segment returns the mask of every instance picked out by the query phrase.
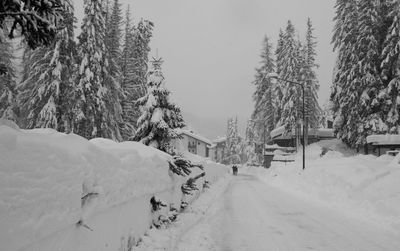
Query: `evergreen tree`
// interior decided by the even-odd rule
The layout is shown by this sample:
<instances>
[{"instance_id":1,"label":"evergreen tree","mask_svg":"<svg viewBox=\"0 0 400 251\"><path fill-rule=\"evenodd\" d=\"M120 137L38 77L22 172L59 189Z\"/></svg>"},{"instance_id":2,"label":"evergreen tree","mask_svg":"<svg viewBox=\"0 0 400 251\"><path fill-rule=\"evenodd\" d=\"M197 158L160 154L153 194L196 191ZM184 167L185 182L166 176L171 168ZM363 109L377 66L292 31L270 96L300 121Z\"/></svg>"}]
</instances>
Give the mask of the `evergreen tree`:
<instances>
[{"instance_id":1,"label":"evergreen tree","mask_svg":"<svg viewBox=\"0 0 400 251\"><path fill-rule=\"evenodd\" d=\"M62 131L69 131L71 126L72 104L71 100L73 93L73 72L75 53L75 48L73 28L74 21L73 12L71 8L65 10L63 17L63 28L58 33L54 41L47 47L43 46L33 51L27 52L27 59L25 65L25 77L19 88L20 92L20 96L19 100L23 114L27 115L25 123L27 128L45 128L49 127Z\"/></svg>"},{"instance_id":2,"label":"evergreen tree","mask_svg":"<svg viewBox=\"0 0 400 251\"><path fill-rule=\"evenodd\" d=\"M11 47L4 35L2 30L0 30L0 47L0 65L4 68L2 73L0 73L0 118L8 119L17 122L17 103L16 97L17 95L15 77L15 70L12 61L13 56L11 52Z\"/></svg>"},{"instance_id":3,"label":"evergreen tree","mask_svg":"<svg viewBox=\"0 0 400 251\"><path fill-rule=\"evenodd\" d=\"M80 57L76 91L78 100L76 108L77 111L75 132L80 135L87 138L99 137L110 138L116 140L122 140L119 129L119 123L121 123L121 108L119 99L121 94L120 86L114 76L109 73L109 65L106 44L106 30L102 0L85 0L84 4L85 14L81 28L82 32L79 37L79 53Z\"/></svg>"},{"instance_id":4,"label":"evergreen tree","mask_svg":"<svg viewBox=\"0 0 400 251\"><path fill-rule=\"evenodd\" d=\"M125 95L123 100L124 114L124 122L123 126L124 138L127 139L130 137L131 129L136 125L138 120L141 115L138 105L135 101L142 97L146 94L146 76L148 69L148 65L150 48L149 45L152 34L153 23L146 20L141 20L138 24L136 28L127 26L124 50L124 54L126 65L122 66L123 72L123 90Z\"/></svg>"},{"instance_id":5,"label":"evergreen tree","mask_svg":"<svg viewBox=\"0 0 400 251\"><path fill-rule=\"evenodd\" d=\"M359 146L366 144L366 137L371 134L386 133L387 127L383 121L382 100L379 94L384 88L383 84L380 77L380 63L381 49L380 42L381 40L379 30L382 19L379 12L379 2L374 0L359 1L359 31L356 43L356 50L358 53L358 73L355 81L358 85L359 104L356 104L358 109L358 113L361 117L361 124L357 129L357 137L354 145Z\"/></svg>"},{"instance_id":6,"label":"evergreen tree","mask_svg":"<svg viewBox=\"0 0 400 251\"><path fill-rule=\"evenodd\" d=\"M396 0L388 1L387 5L381 8L388 11L385 13L381 13L381 15L387 13L387 17L383 25L388 28L385 34L385 40L384 38L382 53L381 58L383 59L381 63L382 77L384 81L389 82L396 74L398 66L398 61L400 53L400 2ZM385 30L384 28L379 30Z\"/></svg>"},{"instance_id":7,"label":"evergreen tree","mask_svg":"<svg viewBox=\"0 0 400 251\"><path fill-rule=\"evenodd\" d=\"M263 43L263 50L262 48L260 67L256 69L256 74L254 83L256 87L256 91L253 95L253 99L255 102L255 108L253 113L252 118L256 120L263 120L268 132L272 131L275 127L275 113L279 113L278 106L277 107L278 102L275 98L274 86L266 75L274 72L275 67L275 63L272 57L272 46L269 41L268 37L265 37ZM257 128L263 130L263 128L258 126Z\"/></svg>"},{"instance_id":8,"label":"evergreen tree","mask_svg":"<svg viewBox=\"0 0 400 251\"><path fill-rule=\"evenodd\" d=\"M109 64L108 68L109 74L113 76L118 82L120 77L121 71L120 66L118 63L121 58L121 42L122 32L121 28L122 24L122 14L121 5L118 0L115 0L111 9L111 13L107 15L108 19L106 22L106 46L108 53L108 60Z\"/></svg>"},{"instance_id":9,"label":"evergreen tree","mask_svg":"<svg viewBox=\"0 0 400 251\"><path fill-rule=\"evenodd\" d=\"M334 126L337 136L349 145L355 143L355 139L357 130L357 125L359 122L359 115L355 104L358 102L359 97L357 94L357 86L354 81L356 79L358 59L358 53L355 49L356 40L359 32L358 27L358 8L356 0L337 0L335 7L336 11L334 32L332 41L334 45L334 49L338 52L336 67L331 94L332 107L334 115Z\"/></svg>"},{"instance_id":10,"label":"evergreen tree","mask_svg":"<svg viewBox=\"0 0 400 251\"><path fill-rule=\"evenodd\" d=\"M261 142L258 142L260 138L255 129L257 122L256 122L252 120L248 120L246 128L245 139L245 146L244 151L247 161L248 164L251 165L259 164L259 160L260 160L262 156L260 156L261 154L256 152L257 146Z\"/></svg>"},{"instance_id":11,"label":"evergreen tree","mask_svg":"<svg viewBox=\"0 0 400 251\"><path fill-rule=\"evenodd\" d=\"M180 137L175 129L182 128L186 125L182 117L180 108L174 104L170 102L169 98L170 92L164 87L164 79L161 70L162 59L154 59L153 63L153 69L148 74L147 90L146 95L137 101L141 108L142 114L138 121L138 128L135 135L134 140L153 147L165 152L172 154L171 140L176 139Z\"/></svg>"},{"instance_id":12,"label":"evergreen tree","mask_svg":"<svg viewBox=\"0 0 400 251\"><path fill-rule=\"evenodd\" d=\"M34 49L42 45L49 45L55 37L62 21L63 12L71 7L70 1L56 0L37 0L33 1L29 0L2 0L0 4L0 29L7 30L8 36L11 40L16 35L14 31L18 31L25 39L30 48ZM11 22L10 29L6 29L5 23Z\"/></svg>"},{"instance_id":13,"label":"evergreen tree","mask_svg":"<svg viewBox=\"0 0 400 251\"><path fill-rule=\"evenodd\" d=\"M273 93L275 97L274 107L275 109L274 118L274 122L275 126L277 125L281 118L282 111L281 108L281 101L283 97L282 88L281 84L276 84L273 88ZM281 76L283 61L284 57L283 55L284 37L284 33L281 28L279 32L279 37L276 50L275 52L276 64L276 75Z\"/></svg>"},{"instance_id":14,"label":"evergreen tree","mask_svg":"<svg viewBox=\"0 0 400 251\"><path fill-rule=\"evenodd\" d=\"M316 51L316 43L315 38L313 35L313 30L312 24L310 18L308 18L307 25L306 41L303 50L302 49L303 55L303 62L301 76L303 80L306 80L305 85L305 100L306 106L305 108L306 112L305 116L308 117L308 125L312 128L317 128L319 125L319 118L321 114L321 109L318 103L318 93L319 87L318 80L316 75L315 70L318 66L315 61Z\"/></svg>"},{"instance_id":15,"label":"evergreen tree","mask_svg":"<svg viewBox=\"0 0 400 251\"><path fill-rule=\"evenodd\" d=\"M237 122L237 118L229 118L227 124L227 132L226 139L227 137L226 145L226 149L227 149L226 153L226 157L224 162L227 164L239 164L241 163L240 152L240 148L238 131Z\"/></svg>"},{"instance_id":16,"label":"evergreen tree","mask_svg":"<svg viewBox=\"0 0 400 251\"><path fill-rule=\"evenodd\" d=\"M381 13L381 16L387 17L383 24L383 31L385 26L388 27L383 45L381 66L382 72L381 76L384 83L387 87L385 93L384 109L386 113L386 124L387 122L389 132L399 134L400 132L400 99L398 98L400 94L400 1L389 1L382 5L382 10L389 15L383 15L386 13Z\"/></svg>"},{"instance_id":17,"label":"evergreen tree","mask_svg":"<svg viewBox=\"0 0 400 251\"><path fill-rule=\"evenodd\" d=\"M395 2L370 0L362 1L351 0L347 1L337 0L336 7L335 27L333 39L334 47L338 52L338 56L331 97L335 121L334 126L338 136L350 146L358 148L365 145L367 136L371 134L387 133L388 127L393 128L391 123L396 120L386 119L393 114L396 118L396 112L390 107L394 99L391 95L397 95L395 89L387 86L394 73L392 67L396 52L394 47L396 38L395 32L391 31L387 37L391 20L395 19L396 14L389 9L395 6Z\"/></svg>"},{"instance_id":18,"label":"evergreen tree","mask_svg":"<svg viewBox=\"0 0 400 251\"><path fill-rule=\"evenodd\" d=\"M295 30L290 20L289 19L284 36L284 41L281 54L282 58L278 60L282 63L281 67L279 77L283 79L291 80L296 82L300 82L299 75L300 77L300 44L295 38ZM288 83L284 81L279 83L282 89L281 113L282 113L279 123L279 125L285 125L288 132L294 128L299 115L298 110L300 102L299 97L301 97L301 90L299 86Z\"/></svg>"},{"instance_id":19,"label":"evergreen tree","mask_svg":"<svg viewBox=\"0 0 400 251\"><path fill-rule=\"evenodd\" d=\"M134 68L135 76L134 82L136 86L141 87L137 89L137 98L141 97L145 94L146 76L148 69L149 56L150 48L149 44L152 36L153 23L147 20L141 20L138 24L135 30L134 35L134 39L133 43L134 47L135 69Z\"/></svg>"},{"instance_id":20,"label":"evergreen tree","mask_svg":"<svg viewBox=\"0 0 400 251\"><path fill-rule=\"evenodd\" d=\"M134 54L135 47L134 44L134 27L132 23L130 15L129 6L128 6L126 14L125 25L125 29L123 50L120 62L121 74L121 87L123 91L123 96L121 100L122 112L122 117L123 121L121 125L121 133L124 140L128 140L132 138L134 134L138 116L138 110L135 104L136 99L140 95L135 95L138 90L137 89L142 87L138 87L135 82L136 78L135 71L135 64L136 62Z\"/></svg>"}]
</instances>

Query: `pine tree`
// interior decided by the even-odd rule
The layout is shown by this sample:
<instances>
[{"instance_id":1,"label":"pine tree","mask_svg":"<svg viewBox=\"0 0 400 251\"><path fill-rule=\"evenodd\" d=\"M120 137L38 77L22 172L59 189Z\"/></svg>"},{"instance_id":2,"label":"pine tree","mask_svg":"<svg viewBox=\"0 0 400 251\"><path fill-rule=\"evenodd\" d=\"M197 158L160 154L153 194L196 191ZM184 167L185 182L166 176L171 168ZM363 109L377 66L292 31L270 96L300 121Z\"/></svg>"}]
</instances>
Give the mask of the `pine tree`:
<instances>
[{"instance_id":1,"label":"pine tree","mask_svg":"<svg viewBox=\"0 0 400 251\"><path fill-rule=\"evenodd\" d=\"M169 98L170 92L165 88L164 79L161 69L162 59L154 59L152 63L153 64L153 68L148 74L147 90L146 95L137 101L141 108L142 114L138 121L138 128L133 140L142 142L143 144L151 146L165 152L172 154L171 140L176 139L180 137L175 129L182 128L185 126L180 109L178 106L170 102Z\"/></svg>"},{"instance_id":2,"label":"pine tree","mask_svg":"<svg viewBox=\"0 0 400 251\"><path fill-rule=\"evenodd\" d=\"M227 124L227 132L226 139L227 137L226 146L226 150L227 148L225 160L224 162L227 164L239 164L241 163L240 152L240 148L238 131L237 122L237 118L229 118Z\"/></svg>"},{"instance_id":3,"label":"pine tree","mask_svg":"<svg viewBox=\"0 0 400 251\"><path fill-rule=\"evenodd\" d=\"M306 41L304 47L302 51L303 55L303 63L302 67L301 78L307 82L304 82L305 86L305 102L306 106L305 109L306 113L305 115L308 119L308 125L312 128L317 128L319 125L319 118L321 114L321 109L318 103L318 93L319 87L318 80L316 75L315 70L318 66L315 61L316 51L316 43L315 38L313 35L313 29L312 24L310 18L308 18L307 25Z\"/></svg>"},{"instance_id":4,"label":"pine tree","mask_svg":"<svg viewBox=\"0 0 400 251\"><path fill-rule=\"evenodd\" d=\"M18 117L17 106L17 102L16 98L17 94L15 78L15 70L12 61L13 56L11 52L11 47L4 35L2 30L0 30L0 47L0 64L3 68L3 70L0 74L0 118L11 120L17 122Z\"/></svg>"},{"instance_id":5,"label":"pine tree","mask_svg":"<svg viewBox=\"0 0 400 251\"><path fill-rule=\"evenodd\" d=\"M73 28L74 19L73 14L73 10L70 8L65 10L63 17L63 29L59 31L55 39L50 46L43 46L33 51L28 51L25 67L25 77L19 88L20 92L20 96L19 101L21 105L22 113L27 115L25 123L27 128L53 128L60 131L69 131L71 124L72 108L73 104L70 100L73 94L73 72L75 53L75 48Z\"/></svg>"},{"instance_id":6,"label":"pine tree","mask_svg":"<svg viewBox=\"0 0 400 251\"><path fill-rule=\"evenodd\" d=\"M379 34L380 24L382 21L379 11L379 3L374 0L359 1L359 31L356 43L356 49L358 53L359 60L358 65L358 76L355 81L358 83L358 94L360 98L358 107L362 125L358 129L355 141L355 146L360 146L366 144L366 137L371 134L385 133L387 129L387 125L383 122L382 100L379 94L384 88L383 84L380 77L380 64L381 48L380 43L381 39Z\"/></svg>"},{"instance_id":7,"label":"pine tree","mask_svg":"<svg viewBox=\"0 0 400 251\"><path fill-rule=\"evenodd\" d=\"M384 95L385 96L384 109L386 113L386 117L385 121L388 126L388 131L391 133L400 134L400 99L398 98L400 94L400 1L388 1L385 6L384 3L381 9L388 14L383 13L380 15L388 18L384 20L383 27L379 30L385 30L384 27L388 27L384 41L381 58L383 59L381 63L382 74L382 79L386 88Z\"/></svg>"},{"instance_id":8,"label":"pine tree","mask_svg":"<svg viewBox=\"0 0 400 251\"><path fill-rule=\"evenodd\" d=\"M149 45L152 34L153 23L146 20L141 20L138 24L136 28L127 26L124 50L124 55L126 62L125 66L122 66L123 72L123 89L125 96L123 100L124 114L124 121L126 122L123 126L124 138L129 139L131 131L136 125L138 120L141 115L140 110L135 101L142 97L146 94L146 76L148 69L148 65L150 48Z\"/></svg>"},{"instance_id":9,"label":"pine tree","mask_svg":"<svg viewBox=\"0 0 400 251\"><path fill-rule=\"evenodd\" d=\"M379 29L386 31L384 40L381 58L383 59L381 63L382 75L384 81L389 82L396 75L396 71L398 67L397 63L399 58L400 52L400 2L396 0L388 1L386 6L382 7L382 9L387 10L383 13L380 14L386 14L387 18L384 21L384 26L388 27L387 31L384 29Z\"/></svg>"},{"instance_id":10,"label":"pine tree","mask_svg":"<svg viewBox=\"0 0 400 251\"><path fill-rule=\"evenodd\" d=\"M387 133L389 120L385 119L388 108L393 100L390 96L394 94L395 88L385 88L393 74L390 65L394 62L392 56L396 53L393 47L395 36L390 35L386 38L390 20L395 16L394 12L388 15L392 3L372 0L360 1L353 0L349 1L338 1L336 5L336 21L333 39L334 47L338 52L338 57L331 97L335 121L334 125L338 136L349 145L356 148L365 145L367 136L371 134Z\"/></svg>"},{"instance_id":11,"label":"pine tree","mask_svg":"<svg viewBox=\"0 0 400 251\"><path fill-rule=\"evenodd\" d=\"M111 9L111 13L107 15L108 19L106 22L106 46L108 53L108 60L109 64L108 68L109 74L119 81L121 71L119 62L121 58L121 42L122 33L121 29L122 23L122 14L121 5L118 0L115 0Z\"/></svg>"},{"instance_id":12,"label":"pine tree","mask_svg":"<svg viewBox=\"0 0 400 251\"><path fill-rule=\"evenodd\" d=\"M15 31L18 30L25 39L30 48L34 49L42 45L50 45L56 36L63 18L63 13L71 8L70 1L56 0L37 1L25 0L2 0L0 6L0 29L6 31L5 24L7 22L11 22L10 29L7 29L8 36L11 40L15 35Z\"/></svg>"},{"instance_id":13,"label":"pine tree","mask_svg":"<svg viewBox=\"0 0 400 251\"><path fill-rule=\"evenodd\" d=\"M255 129L257 122L256 122L252 120L248 120L246 128L245 139L245 147L244 151L247 161L248 164L251 165L259 164L259 160L261 159L261 153L257 154L256 151L257 145L261 142L258 142L259 138L260 138Z\"/></svg>"},{"instance_id":14,"label":"pine tree","mask_svg":"<svg viewBox=\"0 0 400 251\"><path fill-rule=\"evenodd\" d=\"M276 75L281 76L283 61L284 57L283 55L284 37L284 33L281 28L279 32L279 37L276 50L275 52L276 64ZM283 97L282 88L281 84L276 84L273 89L273 93L275 97L274 107L276 111L275 110L274 122L275 126L278 124L281 118L282 111L281 108L281 101Z\"/></svg>"},{"instance_id":15,"label":"pine tree","mask_svg":"<svg viewBox=\"0 0 400 251\"><path fill-rule=\"evenodd\" d=\"M122 56L119 62L121 70L121 87L123 91L123 95L121 100L122 112L122 119L123 121L120 127L121 133L124 140L128 140L132 138L135 132L138 115L137 107L135 105L136 98L140 95L135 95L138 90L136 90L142 86L137 86L135 82L136 77L135 70L135 64L136 62L134 54L135 47L134 44L134 34L135 30L131 20L130 14L130 10L129 5L126 12L125 27L124 42Z\"/></svg>"},{"instance_id":16,"label":"pine tree","mask_svg":"<svg viewBox=\"0 0 400 251\"><path fill-rule=\"evenodd\" d=\"M263 50L262 48L260 67L256 69L256 74L254 83L256 87L256 91L253 95L253 99L255 103L255 108L253 113L252 118L256 120L263 120L268 132L272 131L275 127L275 123L274 118L280 115L275 115L275 113L279 113L278 106L277 107L278 102L275 97L275 87L270 80L266 75L274 72L275 67L275 63L272 57L272 46L269 41L268 37L265 37L263 43ZM261 127L256 127L259 129Z\"/></svg>"},{"instance_id":17,"label":"pine tree","mask_svg":"<svg viewBox=\"0 0 400 251\"><path fill-rule=\"evenodd\" d=\"M121 94L119 83L109 72L109 65L106 44L106 35L104 13L102 4L102 0L85 0L85 6L83 23L81 28L82 32L79 37L79 53L80 57L76 91L78 100L76 108L77 112L76 119L75 133L87 138L102 137L117 140L122 140L119 129L119 123L121 123L121 108L119 99Z\"/></svg>"},{"instance_id":18,"label":"pine tree","mask_svg":"<svg viewBox=\"0 0 400 251\"><path fill-rule=\"evenodd\" d=\"M358 100L359 96L357 94L356 85L354 81L356 79L357 71L355 68L359 60L358 53L355 49L356 40L359 32L358 27L358 8L356 0L337 0L335 7L336 11L334 32L332 42L334 45L334 49L338 51L336 67L331 94L332 107L334 115L334 126L337 136L350 145L356 142L354 139L356 137L357 125L359 118L358 112L355 104Z\"/></svg>"},{"instance_id":19,"label":"pine tree","mask_svg":"<svg viewBox=\"0 0 400 251\"><path fill-rule=\"evenodd\" d=\"M282 63L281 67L279 77L283 79L291 80L296 82L300 82L299 75L300 77L300 50L301 46L299 42L295 40L295 30L290 20L289 19L284 36L284 41L281 54L282 58L278 60ZM279 125L285 125L287 130L287 131L291 131L295 126L299 116L298 111L299 106L300 102L301 92L300 87L283 81L284 82L278 82L282 89L281 113L282 113Z\"/></svg>"},{"instance_id":20,"label":"pine tree","mask_svg":"<svg viewBox=\"0 0 400 251\"><path fill-rule=\"evenodd\" d=\"M134 68L135 74L135 85L142 88L137 88L137 98L141 97L145 94L146 76L148 70L148 66L150 49L149 43L152 36L153 23L147 20L141 20L138 24L135 30L133 43L134 47L135 69Z\"/></svg>"}]
</instances>

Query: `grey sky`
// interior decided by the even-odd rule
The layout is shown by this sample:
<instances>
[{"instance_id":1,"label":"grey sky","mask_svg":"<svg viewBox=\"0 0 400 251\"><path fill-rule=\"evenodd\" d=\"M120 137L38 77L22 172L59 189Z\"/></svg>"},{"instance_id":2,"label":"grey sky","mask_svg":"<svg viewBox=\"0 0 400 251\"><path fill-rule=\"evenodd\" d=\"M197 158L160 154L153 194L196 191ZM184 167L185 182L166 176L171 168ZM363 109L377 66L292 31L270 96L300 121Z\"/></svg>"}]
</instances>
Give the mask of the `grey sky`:
<instances>
[{"instance_id":1,"label":"grey sky","mask_svg":"<svg viewBox=\"0 0 400 251\"><path fill-rule=\"evenodd\" d=\"M173 99L181 106L185 113L189 113L205 121L211 119L218 120L223 127L228 116L238 115L243 124L245 119L249 117L253 108L252 95L254 89L251 83L254 77L254 68L258 65L261 46L264 35L268 35L275 47L278 33L280 28L284 29L289 18L296 27L299 37L303 39L306 29L307 16L311 18L315 29L315 35L318 39L317 60L319 65L318 74L321 86L319 95L321 104L328 100L334 61L334 56L330 42L333 25L334 7L334 1L330 0L179 0L120 0L124 8L130 4L135 23L142 17L155 23L154 35L151 45L154 56L156 48L165 61L163 68L167 86L173 93ZM79 24L83 13L83 0L74 0ZM208 131L207 122L202 125L194 125L195 128L213 137ZM225 128L214 128L219 135Z\"/></svg>"}]
</instances>

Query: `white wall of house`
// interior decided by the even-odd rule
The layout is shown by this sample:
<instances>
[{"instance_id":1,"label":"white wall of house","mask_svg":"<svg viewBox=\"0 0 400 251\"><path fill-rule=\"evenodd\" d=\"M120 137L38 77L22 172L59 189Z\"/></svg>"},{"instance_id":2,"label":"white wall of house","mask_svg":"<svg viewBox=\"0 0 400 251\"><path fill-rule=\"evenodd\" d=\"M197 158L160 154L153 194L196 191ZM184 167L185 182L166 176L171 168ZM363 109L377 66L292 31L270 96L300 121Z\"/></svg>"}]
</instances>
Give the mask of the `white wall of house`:
<instances>
[{"instance_id":1,"label":"white wall of house","mask_svg":"<svg viewBox=\"0 0 400 251\"><path fill-rule=\"evenodd\" d=\"M179 152L187 151L194 154L204 157L210 157L208 156L207 155L207 144L204 142L188 135L184 134L182 134L182 139L178 140L176 140L173 144L175 149Z\"/></svg>"}]
</instances>

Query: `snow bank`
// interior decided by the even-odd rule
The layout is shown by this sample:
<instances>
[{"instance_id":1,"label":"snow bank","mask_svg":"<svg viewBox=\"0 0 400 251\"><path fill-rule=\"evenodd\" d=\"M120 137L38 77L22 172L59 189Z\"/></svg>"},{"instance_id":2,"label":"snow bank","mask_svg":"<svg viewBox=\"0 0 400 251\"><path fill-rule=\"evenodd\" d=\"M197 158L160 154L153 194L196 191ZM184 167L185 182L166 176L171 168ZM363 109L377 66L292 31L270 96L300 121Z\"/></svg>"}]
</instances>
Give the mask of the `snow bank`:
<instances>
[{"instance_id":1,"label":"snow bank","mask_svg":"<svg viewBox=\"0 0 400 251\"><path fill-rule=\"evenodd\" d=\"M306 152L306 169L302 172L302 152L298 153L294 162L285 164L273 162L270 170L259 170L263 179L268 183L302 196L327 202L338 209L347 211L355 216L388 225L400 229L400 172L399 155L395 158L388 155L378 157L371 155L357 155L338 140L327 140L308 146Z\"/></svg>"},{"instance_id":2,"label":"snow bank","mask_svg":"<svg viewBox=\"0 0 400 251\"><path fill-rule=\"evenodd\" d=\"M150 197L155 195L167 202L173 202L181 193L179 188L184 178L177 177L169 172L168 160L172 157L162 152L135 142L118 143L105 139L94 139L89 141L77 135L59 133L51 129L20 130L16 125L0 119L0 250L117 250L125 245L129 238L143 235L150 225ZM205 178L211 182L226 173L226 168L220 165L206 162L207 174Z\"/></svg>"}]
</instances>

